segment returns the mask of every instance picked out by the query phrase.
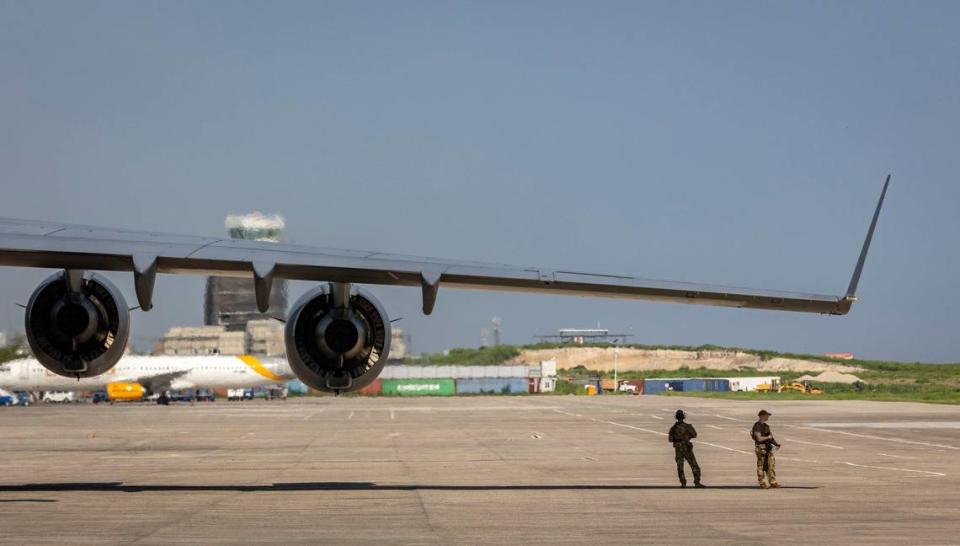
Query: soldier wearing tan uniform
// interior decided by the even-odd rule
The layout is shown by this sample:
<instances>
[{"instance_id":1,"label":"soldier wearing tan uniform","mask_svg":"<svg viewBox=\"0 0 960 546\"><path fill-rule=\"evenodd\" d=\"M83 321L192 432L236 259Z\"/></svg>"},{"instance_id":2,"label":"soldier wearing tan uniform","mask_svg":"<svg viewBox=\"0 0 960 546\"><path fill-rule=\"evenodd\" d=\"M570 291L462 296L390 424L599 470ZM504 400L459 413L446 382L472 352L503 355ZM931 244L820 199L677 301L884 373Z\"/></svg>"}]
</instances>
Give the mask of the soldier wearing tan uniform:
<instances>
[{"instance_id":1,"label":"soldier wearing tan uniform","mask_svg":"<svg viewBox=\"0 0 960 546\"><path fill-rule=\"evenodd\" d=\"M767 421L772 414L762 409L758 414L759 420L752 426L751 435L755 443L755 452L757 459L757 476L760 487L765 489L770 488L780 488L776 478L775 452L780 446L773 436Z\"/></svg>"}]
</instances>

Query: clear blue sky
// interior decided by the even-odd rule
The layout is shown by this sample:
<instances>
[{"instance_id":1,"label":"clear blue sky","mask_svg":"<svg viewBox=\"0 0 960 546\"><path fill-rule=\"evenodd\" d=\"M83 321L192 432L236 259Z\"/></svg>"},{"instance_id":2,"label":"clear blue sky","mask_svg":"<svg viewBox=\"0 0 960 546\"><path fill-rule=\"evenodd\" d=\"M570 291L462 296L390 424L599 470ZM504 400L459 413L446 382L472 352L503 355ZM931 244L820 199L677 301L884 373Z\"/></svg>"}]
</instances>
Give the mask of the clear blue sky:
<instances>
[{"instance_id":1,"label":"clear blue sky","mask_svg":"<svg viewBox=\"0 0 960 546\"><path fill-rule=\"evenodd\" d=\"M0 1L0 215L199 234L224 234L223 216L256 209L285 215L290 242L641 275L654 278L827 293L844 291L885 173L894 179L860 289L861 301L846 318L633 302L443 290L433 317L421 316L417 290L377 289L419 351L476 345L491 316L502 316L505 342L524 342L560 327L601 325L635 333L635 342L734 345L806 352L850 351L867 358L960 362L960 180L960 31L960 3L952 2L29 2ZM202 322L202 278L161 277L154 312L134 314L134 335L140 345L173 325ZM0 328L22 328L20 308L45 271L2 269L0 273ZM122 288L132 298L132 279L117 276Z\"/></svg>"}]
</instances>

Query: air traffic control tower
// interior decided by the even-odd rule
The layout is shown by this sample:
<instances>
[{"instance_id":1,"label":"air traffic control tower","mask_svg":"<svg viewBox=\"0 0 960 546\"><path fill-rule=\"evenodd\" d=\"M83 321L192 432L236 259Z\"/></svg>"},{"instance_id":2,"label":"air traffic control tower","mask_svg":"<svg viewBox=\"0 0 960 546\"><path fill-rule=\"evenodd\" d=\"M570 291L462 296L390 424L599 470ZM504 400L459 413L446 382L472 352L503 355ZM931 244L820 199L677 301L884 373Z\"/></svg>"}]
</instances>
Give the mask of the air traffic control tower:
<instances>
[{"instance_id":1,"label":"air traffic control tower","mask_svg":"<svg viewBox=\"0 0 960 546\"><path fill-rule=\"evenodd\" d=\"M204 324L208 326L224 326L227 331L245 331L248 322L266 318L257 309L252 279L210 276L207 280L204 309ZM225 225L231 238L255 241L281 242L285 225L283 218L279 215L265 216L258 212L243 215L230 215L226 217ZM287 304L287 289L285 280L273 280L268 316L285 317Z\"/></svg>"}]
</instances>

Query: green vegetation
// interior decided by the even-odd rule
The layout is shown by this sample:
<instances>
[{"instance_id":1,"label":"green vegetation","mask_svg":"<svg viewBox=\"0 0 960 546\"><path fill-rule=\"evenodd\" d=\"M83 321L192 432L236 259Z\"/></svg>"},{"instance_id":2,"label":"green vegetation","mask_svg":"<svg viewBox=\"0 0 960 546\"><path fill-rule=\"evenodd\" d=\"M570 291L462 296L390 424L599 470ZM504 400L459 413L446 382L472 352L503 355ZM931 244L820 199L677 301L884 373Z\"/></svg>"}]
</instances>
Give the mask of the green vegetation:
<instances>
[{"instance_id":1,"label":"green vegetation","mask_svg":"<svg viewBox=\"0 0 960 546\"><path fill-rule=\"evenodd\" d=\"M582 386L562 379L557 381L555 391L550 394L558 395L581 394L585 394L585 388Z\"/></svg>"},{"instance_id":2,"label":"green vegetation","mask_svg":"<svg viewBox=\"0 0 960 546\"><path fill-rule=\"evenodd\" d=\"M755 355L764 361L779 358L820 362L864 368L854 373L865 382L859 385L813 383L825 389L826 394L815 398L833 400L856 399L930 402L960 404L960 364L933 364L862 360L836 360L821 355L801 354L711 345L689 346L629 344L620 347L649 350L676 350L696 352L710 351L739 352ZM411 364L462 365L499 365L518 356L522 350L558 349L578 347L609 348L613 346L601 344L576 345L549 343L539 343L525 346L504 345L474 349L454 349L446 353L428 354L420 358L410 358L406 361ZM622 371L617 375L621 379L633 379L667 377L729 377L767 375L779 375L783 382L790 382L807 373L814 376L819 372L765 372L746 367L738 370L719 370L700 367L673 370ZM800 393L671 393L677 396L702 396L750 399L771 397L786 400L806 400L814 397ZM559 372L568 379L599 378L613 378L612 370L597 372L579 366ZM559 381L556 394L583 394L583 388L569 381Z\"/></svg>"},{"instance_id":3,"label":"green vegetation","mask_svg":"<svg viewBox=\"0 0 960 546\"><path fill-rule=\"evenodd\" d=\"M20 346L16 345L9 345L4 347L0 347L0 364L9 361L16 359L20 357L19 350L20 352Z\"/></svg>"},{"instance_id":4,"label":"green vegetation","mask_svg":"<svg viewBox=\"0 0 960 546\"><path fill-rule=\"evenodd\" d=\"M424 354L420 358L408 357L404 362L408 364L431 365L498 365L518 356L521 351L518 347L511 345L501 345L492 347L482 347L475 349L452 349L445 353Z\"/></svg>"}]
</instances>

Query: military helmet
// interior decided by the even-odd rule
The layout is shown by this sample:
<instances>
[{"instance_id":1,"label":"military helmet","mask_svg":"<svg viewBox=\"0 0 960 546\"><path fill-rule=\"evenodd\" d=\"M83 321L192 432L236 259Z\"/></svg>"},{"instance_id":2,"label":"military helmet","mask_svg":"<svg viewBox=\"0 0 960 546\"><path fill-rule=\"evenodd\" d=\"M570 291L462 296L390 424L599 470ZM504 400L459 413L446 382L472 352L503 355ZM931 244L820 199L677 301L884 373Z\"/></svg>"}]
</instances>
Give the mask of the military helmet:
<instances>
[{"instance_id":1,"label":"military helmet","mask_svg":"<svg viewBox=\"0 0 960 546\"><path fill-rule=\"evenodd\" d=\"M683 410L679 409L678 409L675 414L675 419L679 421L685 420L686 414Z\"/></svg>"}]
</instances>

